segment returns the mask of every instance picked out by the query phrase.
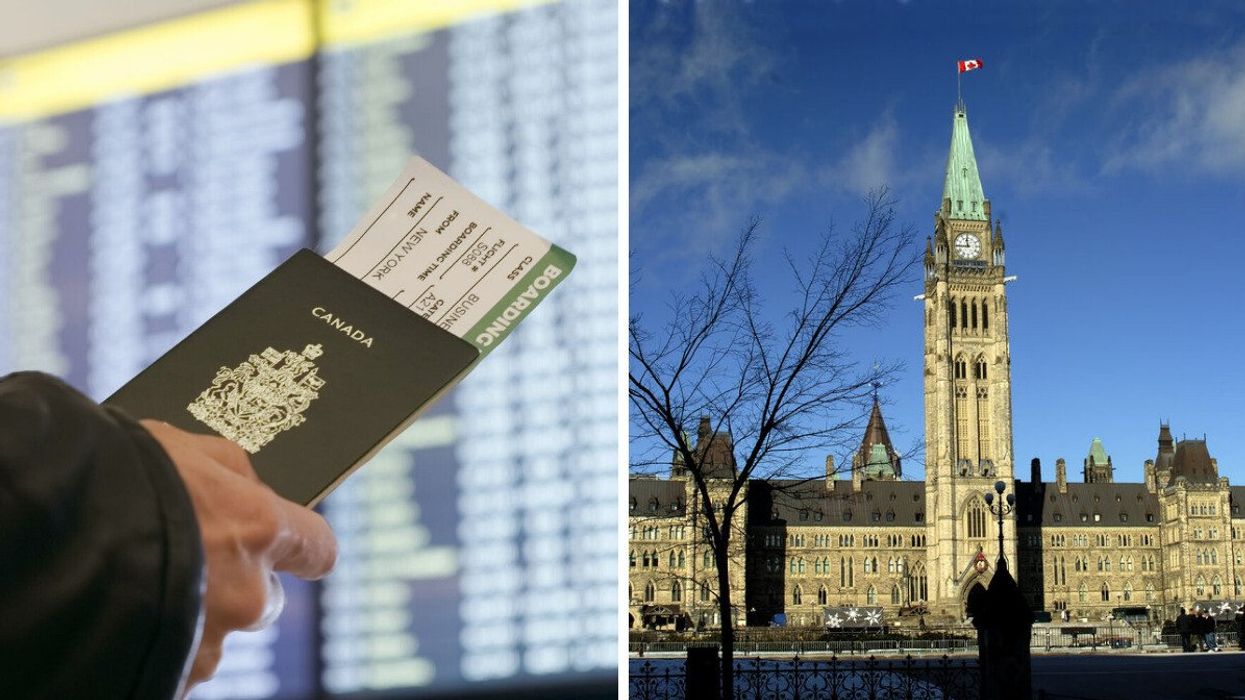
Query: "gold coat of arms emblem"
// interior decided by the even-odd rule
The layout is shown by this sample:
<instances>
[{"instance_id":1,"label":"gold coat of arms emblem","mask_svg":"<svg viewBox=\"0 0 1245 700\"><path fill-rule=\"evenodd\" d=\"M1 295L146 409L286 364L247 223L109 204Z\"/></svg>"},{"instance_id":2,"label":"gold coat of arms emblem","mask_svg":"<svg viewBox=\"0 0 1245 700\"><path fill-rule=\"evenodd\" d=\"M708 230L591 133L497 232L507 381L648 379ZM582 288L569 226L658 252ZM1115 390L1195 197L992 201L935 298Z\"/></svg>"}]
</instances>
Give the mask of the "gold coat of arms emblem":
<instances>
[{"instance_id":1,"label":"gold coat of arms emblem","mask_svg":"<svg viewBox=\"0 0 1245 700\"><path fill-rule=\"evenodd\" d=\"M269 347L233 368L220 367L211 385L186 407L192 415L222 436L235 442L248 452L254 454L280 434L305 422L303 413L317 397L325 382L319 375L314 360L324 353L320 344L307 345L301 353Z\"/></svg>"}]
</instances>

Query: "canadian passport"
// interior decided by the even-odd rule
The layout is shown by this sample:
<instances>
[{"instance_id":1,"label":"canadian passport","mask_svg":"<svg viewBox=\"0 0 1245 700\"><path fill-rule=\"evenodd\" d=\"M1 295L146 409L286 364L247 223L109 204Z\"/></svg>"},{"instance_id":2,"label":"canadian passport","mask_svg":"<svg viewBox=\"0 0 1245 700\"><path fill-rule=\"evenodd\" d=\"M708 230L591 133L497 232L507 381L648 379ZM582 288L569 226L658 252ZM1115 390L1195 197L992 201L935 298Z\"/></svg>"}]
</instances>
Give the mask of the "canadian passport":
<instances>
[{"instance_id":1,"label":"canadian passport","mask_svg":"<svg viewBox=\"0 0 1245 700\"><path fill-rule=\"evenodd\" d=\"M456 383L523 318L571 269L575 258L486 205L423 160L414 157L394 185L327 259L306 248L296 253L106 400L135 417L161 420L191 432L214 431L246 449L259 477L285 499L313 506Z\"/></svg>"}]
</instances>

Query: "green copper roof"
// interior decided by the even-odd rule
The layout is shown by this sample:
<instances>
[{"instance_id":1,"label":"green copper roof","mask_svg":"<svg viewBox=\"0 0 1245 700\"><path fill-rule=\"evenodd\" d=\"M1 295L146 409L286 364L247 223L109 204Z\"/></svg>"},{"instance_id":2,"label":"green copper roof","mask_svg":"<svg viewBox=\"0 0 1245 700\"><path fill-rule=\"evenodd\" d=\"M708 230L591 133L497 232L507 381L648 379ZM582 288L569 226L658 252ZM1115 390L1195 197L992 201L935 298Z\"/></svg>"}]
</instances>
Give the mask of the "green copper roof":
<instances>
[{"instance_id":1,"label":"green copper roof","mask_svg":"<svg viewBox=\"0 0 1245 700\"><path fill-rule=\"evenodd\" d=\"M1095 437L1092 441L1089 454L1090 464L1105 465L1109 461L1103 444L1100 438Z\"/></svg>"},{"instance_id":2,"label":"green copper roof","mask_svg":"<svg viewBox=\"0 0 1245 700\"><path fill-rule=\"evenodd\" d=\"M875 443L871 447L868 457L868 462L865 469L867 474L871 476L884 475L893 477L895 476L890 462L890 458L886 446L880 443Z\"/></svg>"},{"instance_id":3,"label":"green copper roof","mask_svg":"<svg viewBox=\"0 0 1245 700\"><path fill-rule=\"evenodd\" d=\"M984 206L985 200L976 162L968 126L965 107L961 104L956 107L953 123L952 139L947 162L943 196L944 200L950 200L950 218L986 221Z\"/></svg>"}]
</instances>

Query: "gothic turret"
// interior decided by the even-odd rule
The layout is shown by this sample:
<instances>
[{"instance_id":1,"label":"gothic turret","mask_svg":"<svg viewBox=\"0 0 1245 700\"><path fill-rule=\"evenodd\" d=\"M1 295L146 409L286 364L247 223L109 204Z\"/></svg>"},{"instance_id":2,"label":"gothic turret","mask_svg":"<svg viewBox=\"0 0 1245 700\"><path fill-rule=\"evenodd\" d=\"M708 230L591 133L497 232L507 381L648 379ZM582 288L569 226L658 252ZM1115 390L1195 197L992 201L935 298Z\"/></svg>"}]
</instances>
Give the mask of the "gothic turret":
<instances>
[{"instance_id":1,"label":"gothic turret","mask_svg":"<svg viewBox=\"0 0 1245 700\"><path fill-rule=\"evenodd\" d=\"M1096 437L1092 440L1089 453L1083 462L1083 478L1085 483L1113 483L1113 467L1110 456L1107 454L1100 438Z\"/></svg>"},{"instance_id":2,"label":"gothic turret","mask_svg":"<svg viewBox=\"0 0 1245 700\"><path fill-rule=\"evenodd\" d=\"M900 459L891 442L881 413L879 401L875 396L869 421L860 448L853 458L853 480L858 482L868 480L896 480L902 476Z\"/></svg>"},{"instance_id":3,"label":"gothic turret","mask_svg":"<svg viewBox=\"0 0 1245 700\"><path fill-rule=\"evenodd\" d=\"M1169 425L1164 422L1160 422L1158 441L1158 449L1153 467L1155 471L1156 481L1158 488L1166 487L1169 483L1175 454L1174 444Z\"/></svg>"}]
</instances>

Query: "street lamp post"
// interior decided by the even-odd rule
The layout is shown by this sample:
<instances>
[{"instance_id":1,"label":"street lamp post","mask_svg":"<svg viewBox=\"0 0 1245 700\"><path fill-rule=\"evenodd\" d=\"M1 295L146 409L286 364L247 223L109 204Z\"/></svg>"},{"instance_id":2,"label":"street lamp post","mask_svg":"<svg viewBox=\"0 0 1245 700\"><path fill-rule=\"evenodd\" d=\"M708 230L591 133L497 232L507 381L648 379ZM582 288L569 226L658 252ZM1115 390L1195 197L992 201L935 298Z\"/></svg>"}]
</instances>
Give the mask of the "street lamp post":
<instances>
[{"instance_id":1,"label":"street lamp post","mask_svg":"<svg viewBox=\"0 0 1245 700\"><path fill-rule=\"evenodd\" d=\"M1008 493L1005 500L1002 497L1007 485L1001 480L995 483L994 490L1000 498L997 508L994 504L995 494L987 491L984 496L987 506L992 513L996 514L998 525L999 557L1001 561L1006 561L1004 549L1003 517L1014 510L1015 502L1015 493Z\"/></svg>"}]
</instances>

